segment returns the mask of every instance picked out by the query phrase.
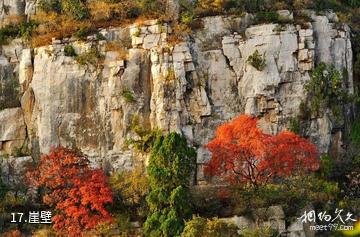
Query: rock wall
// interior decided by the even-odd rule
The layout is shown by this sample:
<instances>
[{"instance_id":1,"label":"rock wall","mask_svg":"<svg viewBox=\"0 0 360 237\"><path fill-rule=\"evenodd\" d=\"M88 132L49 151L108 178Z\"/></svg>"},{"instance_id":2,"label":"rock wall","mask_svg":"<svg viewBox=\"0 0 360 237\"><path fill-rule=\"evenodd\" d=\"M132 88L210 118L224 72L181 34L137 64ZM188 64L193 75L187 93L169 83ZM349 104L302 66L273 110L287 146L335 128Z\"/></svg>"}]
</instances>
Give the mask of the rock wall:
<instances>
[{"instance_id":1,"label":"rock wall","mask_svg":"<svg viewBox=\"0 0 360 237\"><path fill-rule=\"evenodd\" d=\"M201 167L209 158L209 153L201 146L213 138L215 127L243 113L259 116L262 129L273 134L287 128L289 120L300 114L299 105L306 97L303 86L310 77L309 73L318 62L332 63L340 70L346 69L348 73L348 91L353 94L352 57L349 27L336 22L336 16L317 16L312 14L313 21L304 26L290 24L283 26L275 24L251 25L252 16L236 17L215 16L203 18L201 28L193 31L187 39L179 43L174 42L171 27L155 20L122 28L113 28L99 30L106 40L97 41L93 35L85 42L79 42L73 39L53 40L53 44L31 50L23 47L21 42L14 40L10 46L3 46L0 61L1 79L6 80L8 74L17 74L22 91L21 108L0 111L0 124L13 124L1 126L1 132L2 153L10 152L25 143L33 153L48 153L51 147L60 145L79 148L96 163L112 170L130 169L139 157L132 149L123 149L127 139L137 139L137 134L132 131L131 122L135 116L139 118L140 125L149 129L158 129L183 133L191 144L198 148L198 169L197 182L202 183ZM326 114L321 117L312 118L305 133L318 147L321 152L335 151L340 152L346 121L335 122ZM64 56L64 46L72 44L78 56L88 52L98 51L104 58L82 65L74 57ZM248 58L256 49L265 56L267 64L264 70L259 71L247 62ZM118 50L106 50L107 40L122 46L128 45L128 55L125 60ZM282 12L290 17L290 12ZM129 93L134 100L129 100Z\"/></svg>"},{"instance_id":2,"label":"rock wall","mask_svg":"<svg viewBox=\"0 0 360 237\"><path fill-rule=\"evenodd\" d=\"M35 14L36 10L36 5L38 1L36 0L0 0L0 27L13 23L20 22L18 21L26 17L27 18Z\"/></svg>"}]
</instances>

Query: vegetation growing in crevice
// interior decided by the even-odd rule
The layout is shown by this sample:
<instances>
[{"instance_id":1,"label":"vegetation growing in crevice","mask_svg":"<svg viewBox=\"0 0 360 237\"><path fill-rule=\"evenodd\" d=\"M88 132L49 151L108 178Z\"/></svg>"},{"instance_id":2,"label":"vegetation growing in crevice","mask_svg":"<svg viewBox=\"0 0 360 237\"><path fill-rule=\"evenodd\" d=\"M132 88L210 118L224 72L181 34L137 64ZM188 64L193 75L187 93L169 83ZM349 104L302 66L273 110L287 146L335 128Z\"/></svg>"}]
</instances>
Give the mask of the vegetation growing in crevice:
<instances>
[{"instance_id":1,"label":"vegetation growing in crevice","mask_svg":"<svg viewBox=\"0 0 360 237\"><path fill-rule=\"evenodd\" d=\"M311 74L311 79L306 83L304 87L306 92L308 96L308 100L305 105L310 109L310 115L316 116L325 113L327 108L331 108L330 109L335 119L339 120L342 116L342 106L349 102L350 98L346 89L344 79L345 75L341 73L332 65L328 65L324 63L320 63L313 71Z\"/></svg>"},{"instance_id":2,"label":"vegetation growing in crevice","mask_svg":"<svg viewBox=\"0 0 360 237\"><path fill-rule=\"evenodd\" d=\"M9 39L17 37L19 33L19 30L17 26L13 25L8 25L1 28L0 29L0 45L2 45L7 44Z\"/></svg>"},{"instance_id":3,"label":"vegetation growing in crevice","mask_svg":"<svg viewBox=\"0 0 360 237\"><path fill-rule=\"evenodd\" d=\"M290 118L289 121L288 127L289 131L290 131L298 135L300 135L301 131L301 120L298 118Z\"/></svg>"},{"instance_id":4,"label":"vegetation growing in crevice","mask_svg":"<svg viewBox=\"0 0 360 237\"><path fill-rule=\"evenodd\" d=\"M268 11L261 11L257 13L256 12L255 20L255 24L270 23L275 23L279 22L280 17L278 13L276 12Z\"/></svg>"},{"instance_id":5,"label":"vegetation growing in crevice","mask_svg":"<svg viewBox=\"0 0 360 237\"><path fill-rule=\"evenodd\" d=\"M174 69L171 68L167 70L165 74L166 74L165 77L165 81L172 81L176 80L176 77Z\"/></svg>"},{"instance_id":6,"label":"vegetation growing in crevice","mask_svg":"<svg viewBox=\"0 0 360 237\"><path fill-rule=\"evenodd\" d=\"M135 133L139 138L140 139L130 139L126 140L125 145L125 147L129 147L129 145L133 145L136 151L144 153L146 153L150 151L155 141L158 136L161 136L161 131L157 130L149 130L140 124L140 120L138 115L133 115L130 127L131 131Z\"/></svg>"},{"instance_id":7,"label":"vegetation growing in crevice","mask_svg":"<svg viewBox=\"0 0 360 237\"><path fill-rule=\"evenodd\" d=\"M248 57L247 62L249 63L255 68L260 71L264 70L266 66L266 62L265 55L261 55L258 50L254 50L256 51L251 55Z\"/></svg>"},{"instance_id":8,"label":"vegetation growing in crevice","mask_svg":"<svg viewBox=\"0 0 360 237\"><path fill-rule=\"evenodd\" d=\"M17 24L13 24L7 25L1 28L0 29L0 45L4 45L10 42L9 41L9 40L14 38L19 37L23 38L25 40L30 40L33 32L36 28L38 24L32 20L27 22L25 21L21 22Z\"/></svg>"},{"instance_id":9,"label":"vegetation growing in crevice","mask_svg":"<svg viewBox=\"0 0 360 237\"><path fill-rule=\"evenodd\" d=\"M76 57L77 55L73 46L71 45L66 45L64 48L64 55L70 57Z\"/></svg>"},{"instance_id":10,"label":"vegetation growing in crevice","mask_svg":"<svg viewBox=\"0 0 360 237\"><path fill-rule=\"evenodd\" d=\"M86 25L82 26L76 31L71 35L77 39L82 40L86 40L87 36L94 32L96 30L93 27Z\"/></svg>"},{"instance_id":11,"label":"vegetation growing in crevice","mask_svg":"<svg viewBox=\"0 0 360 237\"><path fill-rule=\"evenodd\" d=\"M99 51L98 48L94 47L92 47L87 51L76 56L75 58L77 62L81 65L91 65L94 67L98 67L99 64L103 61L104 57Z\"/></svg>"},{"instance_id":12,"label":"vegetation growing in crevice","mask_svg":"<svg viewBox=\"0 0 360 237\"><path fill-rule=\"evenodd\" d=\"M105 48L106 51L116 52L117 54L116 60L126 60L128 57L128 51L124 45L125 44L121 41L114 41L112 42L107 42Z\"/></svg>"},{"instance_id":13,"label":"vegetation growing in crevice","mask_svg":"<svg viewBox=\"0 0 360 237\"><path fill-rule=\"evenodd\" d=\"M136 102L136 100L134 96L134 93L130 90L127 88L123 88L121 92L121 96L125 99L126 103L132 103Z\"/></svg>"}]
</instances>

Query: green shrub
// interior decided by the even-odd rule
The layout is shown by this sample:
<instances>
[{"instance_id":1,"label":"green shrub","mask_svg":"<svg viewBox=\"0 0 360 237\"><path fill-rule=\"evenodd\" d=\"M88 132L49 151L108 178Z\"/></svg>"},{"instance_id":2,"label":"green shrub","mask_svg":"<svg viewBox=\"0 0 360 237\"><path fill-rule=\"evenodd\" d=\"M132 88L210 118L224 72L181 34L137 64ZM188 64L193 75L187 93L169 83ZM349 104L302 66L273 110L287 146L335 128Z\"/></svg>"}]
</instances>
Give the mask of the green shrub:
<instances>
[{"instance_id":1,"label":"green shrub","mask_svg":"<svg viewBox=\"0 0 360 237\"><path fill-rule=\"evenodd\" d=\"M130 90L127 88L123 88L121 92L121 96L125 99L126 103L132 103L136 102L136 100L134 96L134 93Z\"/></svg>"},{"instance_id":2,"label":"green shrub","mask_svg":"<svg viewBox=\"0 0 360 237\"><path fill-rule=\"evenodd\" d=\"M138 7L141 11L144 14L149 13L147 14L152 14L155 12L160 12L158 11L165 12L166 4L162 4L164 3L162 1L146 0L137 0L137 5Z\"/></svg>"},{"instance_id":3,"label":"green shrub","mask_svg":"<svg viewBox=\"0 0 360 237\"><path fill-rule=\"evenodd\" d=\"M266 0L244 0L242 1L245 7L245 11L247 12L254 13L266 10Z\"/></svg>"},{"instance_id":4,"label":"green shrub","mask_svg":"<svg viewBox=\"0 0 360 237\"><path fill-rule=\"evenodd\" d=\"M315 0L313 6L316 9L314 10L321 11L328 10L330 9L334 11L342 11L346 10L345 7L345 5L341 3L336 0Z\"/></svg>"},{"instance_id":5,"label":"green shrub","mask_svg":"<svg viewBox=\"0 0 360 237\"><path fill-rule=\"evenodd\" d=\"M199 217L192 217L194 218L186 222L184 230L182 234L181 233L181 237L203 237L207 236L216 237L235 237L239 236L237 226L233 224L227 223L216 218L210 219L206 219Z\"/></svg>"},{"instance_id":6,"label":"green shrub","mask_svg":"<svg viewBox=\"0 0 360 237\"><path fill-rule=\"evenodd\" d=\"M101 61L102 61L104 56L103 56L95 46L88 51L77 56L76 57L76 61L81 65L91 65L95 67L97 67Z\"/></svg>"},{"instance_id":7,"label":"green shrub","mask_svg":"<svg viewBox=\"0 0 360 237\"><path fill-rule=\"evenodd\" d=\"M262 11L257 13L256 12L255 23L255 24L270 23L275 23L280 21L280 17L278 13L277 12L267 11Z\"/></svg>"},{"instance_id":8,"label":"green shrub","mask_svg":"<svg viewBox=\"0 0 360 237\"><path fill-rule=\"evenodd\" d=\"M19 34L19 27L14 25L8 25L1 28L0 29L0 45L2 45L7 44L9 39L17 37Z\"/></svg>"},{"instance_id":9,"label":"green shrub","mask_svg":"<svg viewBox=\"0 0 360 237\"><path fill-rule=\"evenodd\" d=\"M18 37L22 37L23 39L28 40L31 38L33 32L36 28L38 25L37 23L31 20L28 22L24 21L16 25L9 25L5 26L2 28L0 28L0 45L2 45L7 44L10 39Z\"/></svg>"},{"instance_id":10,"label":"green shrub","mask_svg":"<svg viewBox=\"0 0 360 237\"><path fill-rule=\"evenodd\" d=\"M289 131L290 131L294 133L299 135L301 131L301 128L300 119L296 118L290 118L289 123L289 129L288 127Z\"/></svg>"},{"instance_id":11,"label":"green shrub","mask_svg":"<svg viewBox=\"0 0 360 237\"><path fill-rule=\"evenodd\" d=\"M194 14L190 12L185 12L181 14L180 18L180 22L184 24L189 25L193 22L194 18Z\"/></svg>"},{"instance_id":12,"label":"green shrub","mask_svg":"<svg viewBox=\"0 0 360 237\"><path fill-rule=\"evenodd\" d=\"M126 141L126 146L127 148L130 144L134 146L135 150L139 152L145 153L149 152L153 145L157 137L161 135L161 131L157 130L149 130L144 128L144 126L140 125L140 123L138 115L133 115L130 127L131 131L132 131L138 135L139 139L135 140L136 139L130 139Z\"/></svg>"},{"instance_id":13,"label":"green shrub","mask_svg":"<svg viewBox=\"0 0 360 237\"><path fill-rule=\"evenodd\" d=\"M74 36L74 37L81 40L85 40L87 36L88 36L92 33L92 29L88 27L82 27L72 35Z\"/></svg>"},{"instance_id":14,"label":"green shrub","mask_svg":"<svg viewBox=\"0 0 360 237\"><path fill-rule=\"evenodd\" d=\"M15 149L14 153L15 157L23 157L31 155L31 151L29 149L26 144L23 144L22 146L15 148Z\"/></svg>"},{"instance_id":15,"label":"green shrub","mask_svg":"<svg viewBox=\"0 0 360 237\"><path fill-rule=\"evenodd\" d=\"M61 2L62 6L62 11L67 15L70 17L74 18L76 20L83 20L89 18L90 14L88 8L87 10L86 1L80 0L64 0Z\"/></svg>"},{"instance_id":16,"label":"green shrub","mask_svg":"<svg viewBox=\"0 0 360 237\"><path fill-rule=\"evenodd\" d=\"M360 118L357 118L352 125L350 135L351 142L356 146L360 148Z\"/></svg>"},{"instance_id":17,"label":"green shrub","mask_svg":"<svg viewBox=\"0 0 360 237\"><path fill-rule=\"evenodd\" d=\"M61 1L59 0L40 0L38 3L38 7L40 11L46 12L48 13L52 11L55 12L60 13L62 9L61 5Z\"/></svg>"},{"instance_id":18,"label":"green shrub","mask_svg":"<svg viewBox=\"0 0 360 237\"><path fill-rule=\"evenodd\" d=\"M327 154L320 156L320 169L318 170L318 174L319 172L321 178L327 179L331 178L333 172L334 166L333 162L331 158L328 154Z\"/></svg>"},{"instance_id":19,"label":"green shrub","mask_svg":"<svg viewBox=\"0 0 360 237\"><path fill-rule=\"evenodd\" d=\"M359 8L360 6L360 0L346 0L345 2L351 7L355 8Z\"/></svg>"},{"instance_id":20,"label":"green shrub","mask_svg":"<svg viewBox=\"0 0 360 237\"><path fill-rule=\"evenodd\" d=\"M192 213L190 203L189 187L192 173L195 166L196 153L194 149L188 147L186 139L180 135L175 133L171 133L165 136L158 136L152 149L148 167L147 169L148 173L150 188L150 192L146 199L150 209L150 212L144 225L144 232L146 236L179 236L183 230L184 226L184 220L190 218Z\"/></svg>"},{"instance_id":21,"label":"green shrub","mask_svg":"<svg viewBox=\"0 0 360 237\"><path fill-rule=\"evenodd\" d=\"M66 45L64 48L64 55L70 57L76 57L77 55L73 46L71 45Z\"/></svg>"},{"instance_id":22,"label":"green shrub","mask_svg":"<svg viewBox=\"0 0 360 237\"><path fill-rule=\"evenodd\" d=\"M30 20L31 21L21 23L19 26L19 33L22 38L26 40L29 40L32 36L33 31L37 28L38 24L34 21Z\"/></svg>"},{"instance_id":23,"label":"green shrub","mask_svg":"<svg viewBox=\"0 0 360 237\"><path fill-rule=\"evenodd\" d=\"M249 63L258 70L261 71L266 67L266 60L264 56L260 55L260 54L257 49L252 55L250 55L247 61Z\"/></svg>"},{"instance_id":24,"label":"green shrub","mask_svg":"<svg viewBox=\"0 0 360 237\"><path fill-rule=\"evenodd\" d=\"M106 37L102 34L98 32L96 34L96 40L101 41L102 40L106 40Z\"/></svg>"},{"instance_id":25,"label":"green shrub","mask_svg":"<svg viewBox=\"0 0 360 237\"><path fill-rule=\"evenodd\" d=\"M311 74L311 79L306 83L304 87L306 92L307 92L310 105L310 110L313 115L318 115L324 112L325 108L330 108L333 114L336 119L340 119L342 115L342 105L348 102L349 98L347 90L343 86L343 80L345 76L335 69L334 65L327 65L321 62L313 71Z\"/></svg>"}]
</instances>

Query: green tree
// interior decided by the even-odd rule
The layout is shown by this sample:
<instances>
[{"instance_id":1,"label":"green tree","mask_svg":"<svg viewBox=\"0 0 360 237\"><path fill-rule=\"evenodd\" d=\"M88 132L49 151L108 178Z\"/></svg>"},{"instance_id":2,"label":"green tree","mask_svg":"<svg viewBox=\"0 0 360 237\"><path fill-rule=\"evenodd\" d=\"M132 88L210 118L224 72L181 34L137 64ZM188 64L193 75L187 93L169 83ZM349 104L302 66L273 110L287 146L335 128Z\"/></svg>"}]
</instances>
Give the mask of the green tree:
<instances>
[{"instance_id":1,"label":"green tree","mask_svg":"<svg viewBox=\"0 0 360 237\"><path fill-rule=\"evenodd\" d=\"M189 189L191 174L194 168L196 155L195 150L187 146L186 138L176 133L171 133L165 136L158 136L152 149L147 171L149 178L150 192L146 199L150 209L150 213L144 225L144 231L146 236L156 237L165 236L180 236L184 227L184 220L190 218L192 213L190 203Z\"/></svg>"}]
</instances>

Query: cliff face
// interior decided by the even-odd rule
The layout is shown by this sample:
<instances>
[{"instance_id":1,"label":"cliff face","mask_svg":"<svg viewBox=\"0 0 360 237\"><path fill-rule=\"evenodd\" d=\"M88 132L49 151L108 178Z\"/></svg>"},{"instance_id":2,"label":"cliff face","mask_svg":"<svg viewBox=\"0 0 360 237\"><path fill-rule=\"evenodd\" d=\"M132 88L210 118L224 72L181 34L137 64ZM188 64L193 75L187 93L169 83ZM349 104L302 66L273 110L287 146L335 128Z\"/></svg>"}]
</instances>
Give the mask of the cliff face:
<instances>
[{"instance_id":1,"label":"cliff face","mask_svg":"<svg viewBox=\"0 0 360 237\"><path fill-rule=\"evenodd\" d=\"M172 30L167 24L150 21L122 28L103 29L99 32L107 39L98 41L90 36L86 42L78 42L71 39L53 40L53 44L31 50L24 47L19 40L12 41L10 45L2 47L0 59L0 79L4 81L9 79L13 73L18 77L22 92L21 108L0 110L0 154L13 152L24 143L35 153L47 153L51 147L60 145L79 148L96 163L112 169L130 169L134 163L136 155L132 149L123 149L127 139L138 139L137 134L130 128L135 116L144 128L179 132L185 135L190 143L198 148L199 182L202 178L201 168L210 156L201 146L212 139L216 126L242 113L259 116L262 128L269 133L274 134L288 127L289 120L300 114L299 104L307 97L303 86L310 78L309 73L317 63L324 62L335 65L338 70L346 69L348 73L348 91L353 94L352 55L349 27L336 22L336 15L318 16L314 15L306 27L292 24L281 27L277 24L249 25L253 16L235 17L224 17L220 16L203 18L201 29L194 30L185 41L177 43L171 38ZM304 133L316 144L321 152L341 152L344 129L347 121L335 122L327 113L323 116L311 118ZM266 67L261 72L248 63L248 59L256 50L266 58ZM72 44L78 55L86 55L86 62L81 64L75 58L64 55L64 46ZM128 47L128 55L126 59L117 51L105 46L108 42ZM93 54L104 55L101 59L93 58ZM351 116L351 110L347 108L345 117ZM289 13L281 12L290 17Z\"/></svg>"}]
</instances>

